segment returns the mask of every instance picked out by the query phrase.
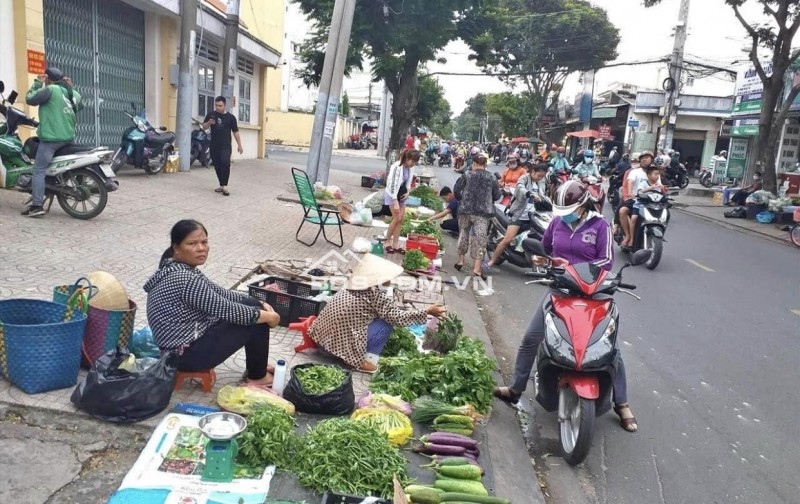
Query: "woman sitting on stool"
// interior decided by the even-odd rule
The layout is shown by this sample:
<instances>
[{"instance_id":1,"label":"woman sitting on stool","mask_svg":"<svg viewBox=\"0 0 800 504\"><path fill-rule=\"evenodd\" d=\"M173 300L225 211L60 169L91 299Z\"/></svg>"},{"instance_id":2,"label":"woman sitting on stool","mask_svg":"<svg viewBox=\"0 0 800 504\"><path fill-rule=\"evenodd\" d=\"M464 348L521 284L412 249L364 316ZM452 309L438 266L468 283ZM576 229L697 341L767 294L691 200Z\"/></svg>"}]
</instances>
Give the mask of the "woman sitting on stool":
<instances>
[{"instance_id":1,"label":"woman sitting on stool","mask_svg":"<svg viewBox=\"0 0 800 504\"><path fill-rule=\"evenodd\" d=\"M762 172L756 172L753 177L753 184L739 190L733 195L727 205L730 206L744 206L748 197L755 192L762 189L763 185L761 181Z\"/></svg>"},{"instance_id":2,"label":"woman sitting on stool","mask_svg":"<svg viewBox=\"0 0 800 504\"><path fill-rule=\"evenodd\" d=\"M269 388L272 384L272 370L268 369L268 357L269 329L278 325L280 317L269 304L258 301L243 293L228 290L210 281L197 267L206 263L209 251L208 235L204 226L196 220L181 220L171 229L171 246L163 253L158 271L143 285L147 294L147 317L157 345L163 351L175 351L180 355L178 369L187 372L196 372L215 368L244 346L246 358L246 384Z\"/></svg>"}]
</instances>

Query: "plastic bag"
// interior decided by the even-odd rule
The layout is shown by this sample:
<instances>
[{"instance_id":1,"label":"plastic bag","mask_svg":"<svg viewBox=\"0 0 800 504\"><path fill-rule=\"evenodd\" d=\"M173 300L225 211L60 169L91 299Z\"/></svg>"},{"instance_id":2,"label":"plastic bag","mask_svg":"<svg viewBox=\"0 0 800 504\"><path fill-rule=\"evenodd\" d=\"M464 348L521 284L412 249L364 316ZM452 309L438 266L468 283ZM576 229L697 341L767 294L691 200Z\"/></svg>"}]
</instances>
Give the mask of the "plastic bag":
<instances>
[{"instance_id":1,"label":"plastic bag","mask_svg":"<svg viewBox=\"0 0 800 504\"><path fill-rule=\"evenodd\" d=\"M352 420L366 423L376 428L387 435L389 442L394 446L400 446L406 443L410 439L413 434L413 428L410 420L406 415L399 411L386 407L379 407L377 408L362 408L355 411L352 416Z\"/></svg>"},{"instance_id":2,"label":"plastic bag","mask_svg":"<svg viewBox=\"0 0 800 504\"><path fill-rule=\"evenodd\" d=\"M130 352L140 358L147 357L160 358L161 356L160 351L154 340L152 332L149 326L146 326L133 332L131 341L128 347Z\"/></svg>"},{"instance_id":3,"label":"plastic bag","mask_svg":"<svg viewBox=\"0 0 800 504\"><path fill-rule=\"evenodd\" d=\"M371 252L372 248L372 244L368 239L361 237L356 237L353 242L351 248L354 252L359 253L366 253Z\"/></svg>"},{"instance_id":4,"label":"plastic bag","mask_svg":"<svg viewBox=\"0 0 800 504\"><path fill-rule=\"evenodd\" d=\"M283 392L283 397L295 405L297 411L305 413L329 415L348 415L355 409L355 399L352 379L352 375L349 371L343 370L347 376L341 386L328 393L316 395L307 394L295 374L295 370L316 365L311 363L295 365L291 371L291 376Z\"/></svg>"},{"instance_id":5,"label":"plastic bag","mask_svg":"<svg viewBox=\"0 0 800 504\"><path fill-rule=\"evenodd\" d=\"M400 412L407 416L411 415L412 407L408 402L402 400L401 396L393 396L388 394L378 393L372 394L374 393L368 391L358 402L357 405L359 409L372 408L389 408Z\"/></svg>"},{"instance_id":6,"label":"plastic bag","mask_svg":"<svg viewBox=\"0 0 800 504\"><path fill-rule=\"evenodd\" d=\"M217 399L218 405L225 410L242 415L248 415L255 409L265 406L274 406L283 409L292 416L295 412L294 405L273 392L259 388L226 385L218 392Z\"/></svg>"},{"instance_id":7,"label":"plastic bag","mask_svg":"<svg viewBox=\"0 0 800 504\"><path fill-rule=\"evenodd\" d=\"M156 361L140 359L142 363L135 362L132 373L118 368L128 359L130 354L126 348L118 348L103 355L94 362L86 377L75 387L70 401L78 408L99 419L121 423L138 422L154 416L164 410L169 404L175 384L177 374L178 356L171 352L166 354Z\"/></svg>"}]
</instances>

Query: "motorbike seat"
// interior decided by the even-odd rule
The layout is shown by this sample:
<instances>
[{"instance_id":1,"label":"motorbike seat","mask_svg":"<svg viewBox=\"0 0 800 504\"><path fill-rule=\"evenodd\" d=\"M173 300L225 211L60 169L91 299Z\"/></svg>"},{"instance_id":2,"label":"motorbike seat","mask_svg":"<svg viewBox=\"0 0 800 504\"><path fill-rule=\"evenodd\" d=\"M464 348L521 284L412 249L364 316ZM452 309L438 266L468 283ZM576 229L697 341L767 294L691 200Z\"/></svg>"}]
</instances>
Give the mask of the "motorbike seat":
<instances>
[{"instance_id":1,"label":"motorbike seat","mask_svg":"<svg viewBox=\"0 0 800 504\"><path fill-rule=\"evenodd\" d=\"M509 217L505 212L500 210L499 208L495 208L495 215L498 220L498 221L503 227L507 229L510 223L510 221Z\"/></svg>"},{"instance_id":2,"label":"motorbike seat","mask_svg":"<svg viewBox=\"0 0 800 504\"><path fill-rule=\"evenodd\" d=\"M54 157L72 155L91 151L97 148L93 145L79 144L67 144L59 149L55 152Z\"/></svg>"},{"instance_id":3,"label":"motorbike seat","mask_svg":"<svg viewBox=\"0 0 800 504\"><path fill-rule=\"evenodd\" d=\"M147 142L151 144L161 144L172 143L176 138L175 133L169 132L164 133L151 133L147 138Z\"/></svg>"}]
</instances>

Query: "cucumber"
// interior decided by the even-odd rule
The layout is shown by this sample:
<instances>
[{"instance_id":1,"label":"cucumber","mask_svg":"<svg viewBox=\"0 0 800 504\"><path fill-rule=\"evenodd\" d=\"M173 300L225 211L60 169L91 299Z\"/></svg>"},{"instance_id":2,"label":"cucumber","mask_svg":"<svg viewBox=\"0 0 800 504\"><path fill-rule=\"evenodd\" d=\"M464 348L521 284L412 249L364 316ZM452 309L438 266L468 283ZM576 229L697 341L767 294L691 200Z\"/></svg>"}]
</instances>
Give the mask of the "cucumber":
<instances>
[{"instance_id":1,"label":"cucumber","mask_svg":"<svg viewBox=\"0 0 800 504\"><path fill-rule=\"evenodd\" d=\"M417 492L422 491L432 490L438 493L443 493L443 491L436 489L431 486L427 486L415 484L413 484L404 488L404 493L412 495Z\"/></svg>"},{"instance_id":2,"label":"cucumber","mask_svg":"<svg viewBox=\"0 0 800 504\"><path fill-rule=\"evenodd\" d=\"M425 489L423 490L418 490L411 494L411 502L415 504L440 504L440 494L432 489Z\"/></svg>"},{"instance_id":3,"label":"cucumber","mask_svg":"<svg viewBox=\"0 0 800 504\"><path fill-rule=\"evenodd\" d=\"M453 492L484 496L488 496L488 492L482 483L478 481L442 479L437 479L434 485L435 488L438 488L447 492Z\"/></svg>"},{"instance_id":4,"label":"cucumber","mask_svg":"<svg viewBox=\"0 0 800 504\"><path fill-rule=\"evenodd\" d=\"M453 504L461 502L467 503L488 504L511 504L510 500L497 497L487 496L482 496L453 492L447 492L440 495L440 502L444 503Z\"/></svg>"}]
</instances>

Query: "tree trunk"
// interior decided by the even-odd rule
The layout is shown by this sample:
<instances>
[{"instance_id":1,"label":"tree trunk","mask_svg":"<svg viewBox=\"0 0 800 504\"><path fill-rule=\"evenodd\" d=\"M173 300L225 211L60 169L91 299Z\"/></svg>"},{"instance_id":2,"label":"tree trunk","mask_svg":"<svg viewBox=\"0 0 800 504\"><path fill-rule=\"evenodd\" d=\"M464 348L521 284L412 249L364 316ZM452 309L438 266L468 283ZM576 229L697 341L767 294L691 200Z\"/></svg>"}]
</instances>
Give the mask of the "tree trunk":
<instances>
[{"instance_id":1,"label":"tree trunk","mask_svg":"<svg viewBox=\"0 0 800 504\"><path fill-rule=\"evenodd\" d=\"M393 97L392 114L392 128L388 148L393 149L402 150L405 138L413 121L417 106L418 98L418 65L419 61L418 57L407 55L400 78L399 85L397 92Z\"/></svg>"},{"instance_id":2,"label":"tree trunk","mask_svg":"<svg viewBox=\"0 0 800 504\"><path fill-rule=\"evenodd\" d=\"M759 133L753 158L757 160L757 166L747 170L742 184L746 186L746 181L751 179L754 171L762 171L763 189L776 194L777 185L776 180L776 161L779 138L784 125L775 124L777 106L782 94L784 84L782 79L774 79L769 86L765 85L763 90L761 111L759 119Z\"/></svg>"}]
</instances>

